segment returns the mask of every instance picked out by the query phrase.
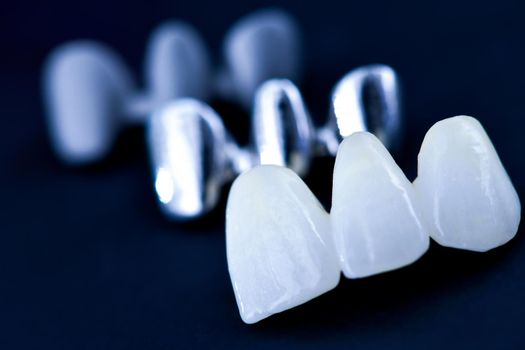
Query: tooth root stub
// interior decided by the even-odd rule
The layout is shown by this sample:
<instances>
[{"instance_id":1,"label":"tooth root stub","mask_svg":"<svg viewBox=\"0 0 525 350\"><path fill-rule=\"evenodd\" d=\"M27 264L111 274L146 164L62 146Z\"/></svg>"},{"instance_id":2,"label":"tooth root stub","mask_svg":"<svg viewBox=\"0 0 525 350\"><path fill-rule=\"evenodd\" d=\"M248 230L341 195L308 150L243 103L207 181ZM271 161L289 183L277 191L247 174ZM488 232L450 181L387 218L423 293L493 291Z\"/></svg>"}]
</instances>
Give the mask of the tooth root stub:
<instances>
[{"instance_id":1,"label":"tooth root stub","mask_svg":"<svg viewBox=\"0 0 525 350\"><path fill-rule=\"evenodd\" d=\"M501 245L513 238L517 231L520 220L520 200L490 140L480 123L476 119L466 116L458 116L440 121L430 128L425 137L418 158L418 178L414 183L425 218L429 225L431 237L441 245L476 251L486 251Z\"/></svg>"}]
</instances>

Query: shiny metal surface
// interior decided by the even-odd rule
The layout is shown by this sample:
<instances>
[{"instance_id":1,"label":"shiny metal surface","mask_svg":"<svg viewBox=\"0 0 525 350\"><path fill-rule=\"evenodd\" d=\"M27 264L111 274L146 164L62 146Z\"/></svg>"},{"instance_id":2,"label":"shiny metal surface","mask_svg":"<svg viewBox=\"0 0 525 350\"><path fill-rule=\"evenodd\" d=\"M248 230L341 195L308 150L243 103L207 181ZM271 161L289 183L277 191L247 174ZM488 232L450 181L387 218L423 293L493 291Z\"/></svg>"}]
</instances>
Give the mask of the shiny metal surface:
<instances>
[{"instance_id":1,"label":"shiny metal surface","mask_svg":"<svg viewBox=\"0 0 525 350\"><path fill-rule=\"evenodd\" d=\"M224 152L228 162L228 166L225 175L226 180L232 180L241 173L250 169L256 165L258 161L256 155L252 151L250 147L240 147L232 137L229 133L226 133L226 140Z\"/></svg>"},{"instance_id":2,"label":"shiny metal surface","mask_svg":"<svg viewBox=\"0 0 525 350\"><path fill-rule=\"evenodd\" d=\"M329 119L324 127L315 129L299 90L290 80L278 79L268 80L258 88L255 94L252 116L251 143L246 147L240 147L227 132L220 117L211 107L194 99L187 98L175 100L156 112L149 121L148 138L154 171L156 193L163 212L172 219L182 220L200 217L214 207L218 199L223 183L258 164L270 164L286 166L302 176L307 173L312 158L317 155L335 155L343 138L357 131L371 131L388 147L393 148L399 140L401 118L397 75L392 68L382 65L373 65L359 68L352 71L340 80L333 90Z\"/></svg>"},{"instance_id":3,"label":"shiny metal surface","mask_svg":"<svg viewBox=\"0 0 525 350\"><path fill-rule=\"evenodd\" d=\"M57 50L46 65L44 77L44 95L48 110L51 137L56 151L64 161L74 164L86 164L103 158L108 152L118 131L127 125L146 123L157 197L163 211L168 217L182 220L201 216L216 204L222 184L258 164L271 164L285 166L305 176L315 155L335 155L342 139L356 131L371 131L391 150L397 145L401 131L401 113L398 78L393 69L384 65L369 65L351 71L339 81L333 90L328 121L322 128L315 128L300 92L293 82L300 75L301 47L300 32L294 19L285 12L275 9L267 9L250 14L234 24L226 36L223 48L226 66L215 83L208 53L202 39L192 27L181 22L167 21L154 31L148 45L145 68L146 88L141 91L137 89L124 63L109 49L99 44L78 42ZM232 99L246 108L252 108L251 123L251 143L245 147L239 146L226 130L219 115L203 102L213 94Z\"/></svg>"},{"instance_id":4,"label":"shiny metal surface","mask_svg":"<svg viewBox=\"0 0 525 350\"><path fill-rule=\"evenodd\" d=\"M337 152L337 146L343 138L357 131L369 131L379 138L387 148L392 149L398 146L401 130L401 121L400 89L397 75L391 67L377 64L360 67L348 73L336 84L331 97L331 106L328 124L320 131L319 138L324 145L327 152L333 155Z\"/></svg>"},{"instance_id":5,"label":"shiny metal surface","mask_svg":"<svg viewBox=\"0 0 525 350\"><path fill-rule=\"evenodd\" d=\"M298 89L290 80L276 79L264 83L258 90L256 94L252 116L252 138L255 157L258 164L269 164L285 166L290 168L300 175L305 175L308 169L312 155L314 136L313 127L308 112Z\"/></svg>"},{"instance_id":6,"label":"shiny metal surface","mask_svg":"<svg viewBox=\"0 0 525 350\"><path fill-rule=\"evenodd\" d=\"M158 110L149 120L147 134L153 169L155 189L161 209L170 218L180 220L190 219L201 215L213 208L219 197L221 186L225 179L228 164L225 150L227 145L227 136L221 119L213 110L205 104L193 99L179 99Z\"/></svg>"}]
</instances>

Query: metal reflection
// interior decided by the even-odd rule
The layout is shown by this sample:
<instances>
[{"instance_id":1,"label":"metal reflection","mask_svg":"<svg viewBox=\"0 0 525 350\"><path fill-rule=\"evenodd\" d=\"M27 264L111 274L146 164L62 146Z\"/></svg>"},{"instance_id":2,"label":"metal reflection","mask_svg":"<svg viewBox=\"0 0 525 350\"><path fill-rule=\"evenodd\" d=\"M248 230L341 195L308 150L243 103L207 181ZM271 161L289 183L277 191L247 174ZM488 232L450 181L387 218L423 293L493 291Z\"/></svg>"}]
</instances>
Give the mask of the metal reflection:
<instances>
[{"instance_id":1,"label":"metal reflection","mask_svg":"<svg viewBox=\"0 0 525 350\"><path fill-rule=\"evenodd\" d=\"M252 135L254 151L259 164L270 164L287 166L302 176L307 172L312 155L313 137L313 129L310 118L298 88L290 80L270 80L262 85L258 90L255 99L252 117Z\"/></svg>"},{"instance_id":2,"label":"metal reflection","mask_svg":"<svg viewBox=\"0 0 525 350\"><path fill-rule=\"evenodd\" d=\"M396 72L389 66L376 64L361 67L350 72L337 83L332 93L330 114L327 126L320 131L320 138L325 145L328 153L335 155L339 141L357 131L369 131L379 138L387 148L394 149L399 145L401 130L401 121L400 89Z\"/></svg>"},{"instance_id":3,"label":"metal reflection","mask_svg":"<svg viewBox=\"0 0 525 350\"><path fill-rule=\"evenodd\" d=\"M398 80L392 68L382 65L372 65L354 70L341 79L333 90L329 120L324 127L315 129L299 90L291 81L284 79L268 80L257 89L253 105L251 144L244 148L239 146L227 132L218 114L206 104L193 99L178 99L162 108L152 116L149 122L148 135L155 179L155 189L160 207L168 217L178 220L185 220L202 216L214 207L219 197L222 184L258 164L271 164L285 166L304 176L307 172L312 158L317 155L336 155L339 143L345 137L357 131L371 131L388 147L393 148L399 141L401 122Z\"/></svg>"},{"instance_id":4,"label":"metal reflection","mask_svg":"<svg viewBox=\"0 0 525 350\"><path fill-rule=\"evenodd\" d=\"M162 210L168 217L180 220L189 219L200 216L214 207L219 197L221 187L225 179L226 170L228 165L225 150L227 142L226 132L219 116L209 107L205 104L193 99L180 99L168 104L153 115L149 121L148 130L148 139L155 180L155 190Z\"/></svg>"}]
</instances>

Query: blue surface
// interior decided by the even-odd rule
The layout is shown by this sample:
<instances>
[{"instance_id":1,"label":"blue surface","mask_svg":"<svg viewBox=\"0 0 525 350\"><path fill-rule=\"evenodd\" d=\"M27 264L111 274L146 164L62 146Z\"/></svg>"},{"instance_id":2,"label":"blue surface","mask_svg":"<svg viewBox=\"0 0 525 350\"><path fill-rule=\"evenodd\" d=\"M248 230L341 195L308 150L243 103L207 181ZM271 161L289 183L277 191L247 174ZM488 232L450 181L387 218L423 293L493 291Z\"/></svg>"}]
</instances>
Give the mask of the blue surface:
<instances>
[{"instance_id":1,"label":"blue surface","mask_svg":"<svg viewBox=\"0 0 525 350\"><path fill-rule=\"evenodd\" d=\"M142 56L149 31L164 18L179 17L196 24L219 62L221 38L232 21L268 2L100 1L80 2L54 1L3 4L0 14L0 93L2 128L0 155L0 349L128 349L239 348L408 349L525 348L525 239L523 230L507 245L483 255L433 246L420 261L402 270L361 280L343 280L336 289L302 306L249 327L240 322L226 266L223 216L225 196L220 207L203 221L180 225L167 223L156 208L141 129L125 132L107 161L94 167L74 170L60 165L53 155L47 138L39 90L41 62L53 46L70 39L87 37L105 41L121 53L135 73L140 77ZM404 149L395 157L410 178L414 178L418 148L427 129L437 120L459 114L475 115L487 129L520 195L525 200L524 112L525 108L525 45L524 5L517 1L482 2L478 1L377 1L341 2L328 0L320 2L280 2L281 6L295 15L304 30L306 73L303 88L308 104L321 121L326 113L330 88L343 73L359 65L377 62L393 65L403 79L407 128ZM317 160L307 182L326 206L330 200L332 160ZM240 136L247 125L246 117L230 106L216 104L233 130Z\"/></svg>"}]
</instances>

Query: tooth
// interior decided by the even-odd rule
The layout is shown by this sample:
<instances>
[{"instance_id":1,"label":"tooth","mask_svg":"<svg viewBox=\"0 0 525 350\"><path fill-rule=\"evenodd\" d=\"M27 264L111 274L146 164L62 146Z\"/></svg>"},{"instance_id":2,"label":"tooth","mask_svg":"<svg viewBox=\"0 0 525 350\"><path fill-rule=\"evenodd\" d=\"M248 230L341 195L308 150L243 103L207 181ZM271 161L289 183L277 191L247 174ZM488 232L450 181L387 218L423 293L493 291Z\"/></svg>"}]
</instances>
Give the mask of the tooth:
<instances>
[{"instance_id":1,"label":"tooth","mask_svg":"<svg viewBox=\"0 0 525 350\"><path fill-rule=\"evenodd\" d=\"M415 201L415 193L411 184L380 141L370 133L358 132L344 139L338 151L335 165L333 183L333 197L331 215L334 240L344 275L350 278L359 278L398 268L409 264L416 260L427 250L429 242L427 231L422 222L420 211Z\"/></svg>"},{"instance_id":2,"label":"tooth","mask_svg":"<svg viewBox=\"0 0 525 350\"><path fill-rule=\"evenodd\" d=\"M170 21L159 26L152 34L147 52L146 67L146 77L154 103L158 105L177 98L188 97L203 100L209 98L209 77L211 69L207 51L203 41L199 34L190 26L182 22Z\"/></svg>"},{"instance_id":3,"label":"tooth","mask_svg":"<svg viewBox=\"0 0 525 350\"><path fill-rule=\"evenodd\" d=\"M257 88L268 79L277 78L284 78L292 80L296 80L299 75L300 67L300 32L293 18L285 12L275 9L267 9L255 12L243 18L234 24L226 36L224 46L224 54L231 80L233 91L242 105L247 107L251 105Z\"/></svg>"},{"instance_id":4,"label":"tooth","mask_svg":"<svg viewBox=\"0 0 525 350\"><path fill-rule=\"evenodd\" d=\"M472 117L459 116L440 121L430 128L425 137L418 158L418 177L414 184L427 222L429 226L431 237L441 245L477 251L486 251L506 243L516 234L520 219L520 200L490 140L480 123Z\"/></svg>"},{"instance_id":5,"label":"tooth","mask_svg":"<svg viewBox=\"0 0 525 350\"><path fill-rule=\"evenodd\" d=\"M329 217L315 197L297 175L289 169L273 165L261 165L240 175L232 186L228 200L226 218L227 252L229 271L241 316L245 323L254 323L271 315L299 305L333 288L339 283L340 270L330 234L330 224Z\"/></svg>"},{"instance_id":6,"label":"tooth","mask_svg":"<svg viewBox=\"0 0 525 350\"><path fill-rule=\"evenodd\" d=\"M44 96L49 116L49 124L54 148L57 154L65 161L72 164L86 164L103 158L109 151L114 141L119 125L119 118L122 117L125 101L129 100L134 87L133 81L123 62L115 52L104 45L89 41L77 41L63 45L55 50L46 63L44 73Z\"/></svg>"}]
</instances>

